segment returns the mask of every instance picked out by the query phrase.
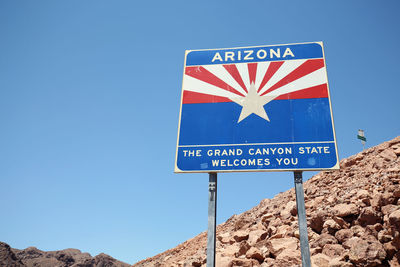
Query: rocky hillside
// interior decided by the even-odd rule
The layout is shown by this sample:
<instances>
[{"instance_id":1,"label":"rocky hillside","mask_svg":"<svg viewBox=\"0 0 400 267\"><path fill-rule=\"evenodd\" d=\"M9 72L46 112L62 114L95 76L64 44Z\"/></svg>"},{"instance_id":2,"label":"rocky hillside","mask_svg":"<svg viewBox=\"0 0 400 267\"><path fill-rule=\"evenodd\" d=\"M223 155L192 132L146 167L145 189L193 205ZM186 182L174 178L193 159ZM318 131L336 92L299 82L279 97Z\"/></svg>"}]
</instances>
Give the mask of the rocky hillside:
<instances>
[{"instance_id":1,"label":"rocky hillside","mask_svg":"<svg viewBox=\"0 0 400 267\"><path fill-rule=\"evenodd\" d=\"M79 250L75 249L70 249L55 251L44 252L34 247L30 247L23 250L13 249L6 243L0 242L0 267L127 267L131 265L119 261L105 254L100 254L94 257L93 257L88 253L83 253Z\"/></svg>"},{"instance_id":2,"label":"rocky hillside","mask_svg":"<svg viewBox=\"0 0 400 267\"><path fill-rule=\"evenodd\" d=\"M358 266L400 266L400 136L389 141L341 161L339 171L319 173L304 183L310 249L313 266L343 267ZM252 209L239 215L235 215L217 227L217 267L250 266L277 267L300 266L301 262L295 193L292 189L276 196L272 199L266 199ZM206 258L206 233L202 233L176 247L154 257L135 263L135 267L152 267L205 266Z\"/></svg>"}]
</instances>

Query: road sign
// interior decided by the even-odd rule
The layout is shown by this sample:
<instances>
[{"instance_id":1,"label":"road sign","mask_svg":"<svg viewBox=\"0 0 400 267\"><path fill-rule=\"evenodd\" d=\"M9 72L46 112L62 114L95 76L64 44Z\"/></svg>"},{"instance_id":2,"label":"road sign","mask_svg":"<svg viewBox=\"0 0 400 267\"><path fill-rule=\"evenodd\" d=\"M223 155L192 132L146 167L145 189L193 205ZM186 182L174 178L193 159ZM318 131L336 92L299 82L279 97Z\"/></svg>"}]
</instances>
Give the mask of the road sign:
<instances>
[{"instance_id":1,"label":"road sign","mask_svg":"<svg viewBox=\"0 0 400 267\"><path fill-rule=\"evenodd\" d=\"M363 151L365 148L365 144L367 140L366 139L364 132L364 130L359 129L358 132L357 138L360 139L363 146Z\"/></svg>"},{"instance_id":2,"label":"road sign","mask_svg":"<svg viewBox=\"0 0 400 267\"><path fill-rule=\"evenodd\" d=\"M182 90L179 127L176 153L175 172L202 172L312 170L335 169L339 167L324 54L322 42L296 44L235 48L186 51Z\"/></svg>"},{"instance_id":3,"label":"road sign","mask_svg":"<svg viewBox=\"0 0 400 267\"><path fill-rule=\"evenodd\" d=\"M365 133L364 135L364 130L360 130L362 129L358 130L358 133L357 138L361 140L363 143L364 145L366 141Z\"/></svg>"}]
</instances>

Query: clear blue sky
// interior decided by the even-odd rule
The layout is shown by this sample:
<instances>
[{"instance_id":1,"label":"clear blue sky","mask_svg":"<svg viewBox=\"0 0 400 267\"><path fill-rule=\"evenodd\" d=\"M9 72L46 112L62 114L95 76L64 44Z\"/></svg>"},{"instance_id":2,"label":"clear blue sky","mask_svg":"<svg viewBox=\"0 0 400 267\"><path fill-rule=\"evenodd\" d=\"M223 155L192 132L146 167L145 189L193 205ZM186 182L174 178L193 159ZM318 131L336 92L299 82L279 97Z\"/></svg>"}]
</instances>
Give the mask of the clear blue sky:
<instances>
[{"instance_id":1,"label":"clear blue sky","mask_svg":"<svg viewBox=\"0 0 400 267\"><path fill-rule=\"evenodd\" d=\"M169 249L207 229L208 174L173 174L184 56L185 49L201 49L323 41L340 159L361 151L362 146L356 136L358 128L365 129L368 148L400 135L399 43L400 5L399 0L375 1L263 1L259 0L185 1L126 1L80 0L58 1L50 0L22 1L2 0L0 4L0 211L0 240L20 249L33 245L43 250L57 250L72 247L95 255L103 252L125 262L132 263ZM218 223L255 206L262 200L293 187L293 177L291 172L265 173L219 174ZM312 173L305 173L308 179Z\"/></svg>"}]
</instances>

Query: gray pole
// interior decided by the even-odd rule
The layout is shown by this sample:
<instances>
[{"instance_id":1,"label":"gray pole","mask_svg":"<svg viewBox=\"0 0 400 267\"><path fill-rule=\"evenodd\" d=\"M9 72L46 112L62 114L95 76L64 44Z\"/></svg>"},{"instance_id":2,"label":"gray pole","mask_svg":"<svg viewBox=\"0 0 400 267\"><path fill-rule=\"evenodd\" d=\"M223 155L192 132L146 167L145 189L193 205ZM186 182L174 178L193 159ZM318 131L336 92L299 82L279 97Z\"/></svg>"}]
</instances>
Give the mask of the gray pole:
<instances>
[{"instance_id":1,"label":"gray pole","mask_svg":"<svg viewBox=\"0 0 400 267\"><path fill-rule=\"evenodd\" d=\"M216 242L216 213L217 207L216 209L217 201L217 173L209 173L209 187L208 210L208 224L207 247L207 267L215 267L215 262Z\"/></svg>"},{"instance_id":2,"label":"gray pole","mask_svg":"<svg viewBox=\"0 0 400 267\"><path fill-rule=\"evenodd\" d=\"M298 219L300 239L301 254L302 262L302 267L311 267L310 255L310 251L309 247L307 227L306 214L305 208L304 193L302 177L302 171L295 171L294 174L295 190L296 196L296 200L298 215Z\"/></svg>"}]
</instances>

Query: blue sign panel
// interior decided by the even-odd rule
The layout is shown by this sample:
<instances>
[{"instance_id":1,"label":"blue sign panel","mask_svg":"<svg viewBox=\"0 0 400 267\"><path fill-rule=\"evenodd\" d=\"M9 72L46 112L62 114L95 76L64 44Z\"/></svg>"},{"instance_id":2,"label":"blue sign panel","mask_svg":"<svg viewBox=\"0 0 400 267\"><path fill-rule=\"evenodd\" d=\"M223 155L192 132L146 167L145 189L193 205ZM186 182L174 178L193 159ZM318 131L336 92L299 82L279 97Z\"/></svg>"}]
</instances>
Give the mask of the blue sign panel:
<instances>
[{"instance_id":1,"label":"blue sign panel","mask_svg":"<svg viewBox=\"0 0 400 267\"><path fill-rule=\"evenodd\" d=\"M259 171L290 170L317 170L338 168L338 159L327 77L322 42L311 43L239 48L186 51L176 158L175 172Z\"/></svg>"}]
</instances>

